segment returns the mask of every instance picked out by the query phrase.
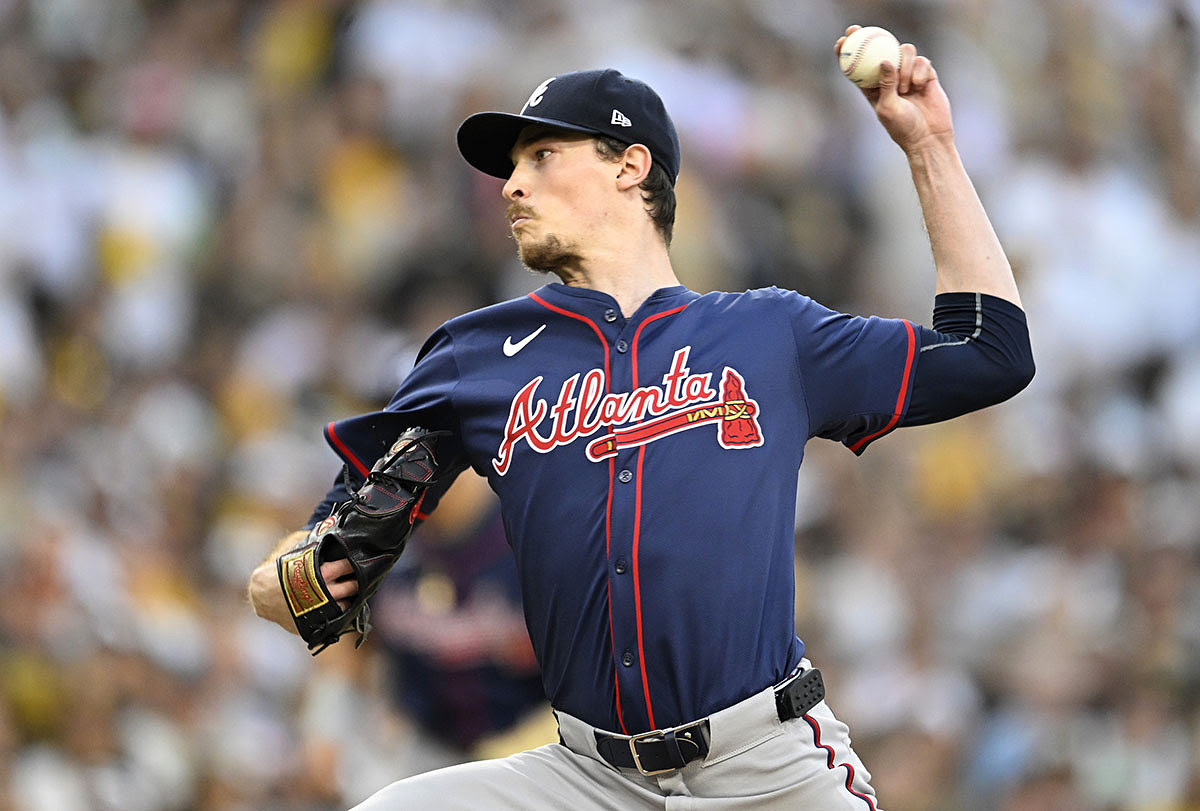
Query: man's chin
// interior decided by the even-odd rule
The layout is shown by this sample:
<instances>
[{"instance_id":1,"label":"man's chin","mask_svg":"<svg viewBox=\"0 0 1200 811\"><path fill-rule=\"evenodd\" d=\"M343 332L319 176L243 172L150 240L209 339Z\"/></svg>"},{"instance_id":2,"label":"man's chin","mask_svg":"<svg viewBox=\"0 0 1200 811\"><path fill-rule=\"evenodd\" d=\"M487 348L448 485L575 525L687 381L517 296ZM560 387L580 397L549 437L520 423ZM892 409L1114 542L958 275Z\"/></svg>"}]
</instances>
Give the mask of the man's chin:
<instances>
[{"instance_id":1,"label":"man's chin","mask_svg":"<svg viewBox=\"0 0 1200 811\"><path fill-rule=\"evenodd\" d=\"M518 258L527 269L538 273L557 273L566 265L576 259L574 252L564 249L558 240L551 238L550 240L532 244L523 244L518 240Z\"/></svg>"}]
</instances>

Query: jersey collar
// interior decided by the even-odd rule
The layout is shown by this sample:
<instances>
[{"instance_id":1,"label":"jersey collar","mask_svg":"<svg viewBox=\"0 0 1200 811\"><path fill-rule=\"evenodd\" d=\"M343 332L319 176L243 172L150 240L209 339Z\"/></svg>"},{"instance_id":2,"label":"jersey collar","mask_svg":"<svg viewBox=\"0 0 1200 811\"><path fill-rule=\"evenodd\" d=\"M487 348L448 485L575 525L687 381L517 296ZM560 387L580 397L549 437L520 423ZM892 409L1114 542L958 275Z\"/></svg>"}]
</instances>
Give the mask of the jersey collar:
<instances>
[{"instance_id":1,"label":"jersey collar","mask_svg":"<svg viewBox=\"0 0 1200 811\"><path fill-rule=\"evenodd\" d=\"M602 291L586 288L571 286L556 282L547 284L535 291L535 295L550 303L581 315L602 317L607 310L613 310L620 315L620 308L614 297ZM634 321L639 319L687 302L700 296L681 284L657 289L643 302L629 320Z\"/></svg>"}]
</instances>

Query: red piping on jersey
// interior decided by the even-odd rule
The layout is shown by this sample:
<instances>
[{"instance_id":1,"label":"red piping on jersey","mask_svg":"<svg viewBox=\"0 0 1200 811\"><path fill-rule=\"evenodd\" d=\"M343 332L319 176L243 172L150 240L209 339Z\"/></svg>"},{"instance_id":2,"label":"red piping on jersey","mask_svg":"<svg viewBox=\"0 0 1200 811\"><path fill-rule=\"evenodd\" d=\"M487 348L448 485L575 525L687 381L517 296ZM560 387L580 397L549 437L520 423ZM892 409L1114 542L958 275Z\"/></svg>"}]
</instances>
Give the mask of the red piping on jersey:
<instances>
[{"instance_id":1,"label":"red piping on jersey","mask_svg":"<svg viewBox=\"0 0 1200 811\"><path fill-rule=\"evenodd\" d=\"M892 430L896 425L902 414L905 401L907 397L912 367L915 354L916 339L913 327L907 320L903 320L907 333L908 343L907 354L904 371L895 409L891 419L882 429L859 440L849 447L850 451L857 452L870 442Z\"/></svg>"},{"instance_id":2,"label":"red piping on jersey","mask_svg":"<svg viewBox=\"0 0 1200 811\"><path fill-rule=\"evenodd\" d=\"M643 464L646 448L644 444L639 450L635 488L635 509L632 551L632 571L635 595L635 613L638 653L644 695L650 729L656 729L649 690L643 634L639 564L639 550ZM638 343L643 329L650 323L664 317L680 312L689 305L686 304L648 317L638 327L633 336L631 362L632 384L635 389L639 386L638 371Z\"/></svg>"},{"instance_id":3,"label":"red piping on jersey","mask_svg":"<svg viewBox=\"0 0 1200 811\"><path fill-rule=\"evenodd\" d=\"M595 332L604 350L604 369L606 385L606 394L611 392L611 376L609 346L597 324L589 318L551 304L531 292L528 297L551 311L586 323ZM624 734L628 734L622 713L615 641L613 630L612 613L611 581L607 581L607 596L610 636L610 647L612 653L615 701L618 721ZM606 528L606 561L610 555L611 539L611 513L613 497L614 459L609 459L609 489L606 510L605 524Z\"/></svg>"},{"instance_id":4,"label":"red piping on jersey","mask_svg":"<svg viewBox=\"0 0 1200 811\"><path fill-rule=\"evenodd\" d=\"M337 435L334 422L330 422L326 428L326 433L330 440L338 451L348 462L352 464L362 477L366 477L369 472L369 468L360 461L357 457L350 449Z\"/></svg>"},{"instance_id":5,"label":"red piping on jersey","mask_svg":"<svg viewBox=\"0 0 1200 811\"><path fill-rule=\"evenodd\" d=\"M605 361L604 365L607 384L611 389L611 380L608 344L599 328L594 321L584 316L556 306L547 302L533 293L529 293L529 297L549 310L583 322L590 326L597 336L603 346Z\"/></svg>"},{"instance_id":6,"label":"red piping on jersey","mask_svg":"<svg viewBox=\"0 0 1200 811\"><path fill-rule=\"evenodd\" d=\"M649 323L659 319L679 312L689 306L686 304L651 316L647 318L642 322L634 333L632 355L632 376L633 386L635 389L639 386L638 375L637 350L639 338L642 331Z\"/></svg>"},{"instance_id":7,"label":"red piping on jersey","mask_svg":"<svg viewBox=\"0 0 1200 811\"><path fill-rule=\"evenodd\" d=\"M855 790L852 785L855 775L855 768L849 763L834 764L835 753L832 747L821 742L820 728L816 720L806 713L803 718L813 730L814 742L817 747L826 750L828 754L827 761L827 768L832 771L838 768L844 768L848 771L845 786L849 793L865 802L871 811L878 811L872 797Z\"/></svg>"},{"instance_id":8,"label":"red piping on jersey","mask_svg":"<svg viewBox=\"0 0 1200 811\"><path fill-rule=\"evenodd\" d=\"M621 693L616 664L617 658L613 631L611 581L606 578L608 618L610 629L610 647L612 652L615 702L618 719L623 734L629 734L624 722L621 706ZM615 458L610 458L608 462L609 474L609 489L606 510L605 528L606 532L606 561L610 558L611 540L611 512L613 496L613 485Z\"/></svg>"},{"instance_id":9,"label":"red piping on jersey","mask_svg":"<svg viewBox=\"0 0 1200 811\"><path fill-rule=\"evenodd\" d=\"M634 583L636 628L642 684L650 729L657 729L653 713L649 691L643 640L643 627L639 570L638 562L639 554L641 499L641 483L646 446L639 448L637 468L637 485L635 495L634 529L632 547L632 570Z\"/></svg>"}]
</instances>

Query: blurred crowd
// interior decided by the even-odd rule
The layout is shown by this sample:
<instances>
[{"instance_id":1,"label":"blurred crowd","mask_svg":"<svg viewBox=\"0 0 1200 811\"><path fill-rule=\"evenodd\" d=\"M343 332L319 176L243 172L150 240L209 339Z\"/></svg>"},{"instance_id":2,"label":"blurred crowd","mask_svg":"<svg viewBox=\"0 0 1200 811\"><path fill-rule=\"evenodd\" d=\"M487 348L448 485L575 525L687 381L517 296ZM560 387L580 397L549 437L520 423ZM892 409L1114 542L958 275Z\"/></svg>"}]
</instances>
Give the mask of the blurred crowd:
<instances>
[{"instance_id":1,"label":"blurred crowd","mask_svg":"<svg viewBox=\"0 0 1200 811\"><path fill-rule=\"evenodd\" d=\"M320 427L387 400L424 337L445 318L542 284L516 264L496 181L469 170L453 146L456 124L477 109L517 110L533 86L555 72L611 65L660 89L685 145L673 261L683 283L702 291L779 284L844 310L929 321L934 273L906 165L855 88L839 75L831 45L848 22L884 25L931 56L954 105L959 147L1017 271L1032 329L1038 376L1013 402L945 425L900 431L859 459L829 443L812 443L797 485L797 625L888 809L1200 809L1200 188L1200 0L608 0L0 0L0 552L0 811L344 809L402 774L554 737L536 697L471 693L478 711L449 720L420 701L450 669L479 666L516 684L530 675L511 593L470 585L460 555L416 555L410 565L435 567L398 596L380 632L356 655L345 643L313 660L296 637L254 617L243 596L248 574L284 533L299 526L339 472ZM441 534L494 543L479 489L468 485L463 517Z\"/></svg>"}]
</instances>

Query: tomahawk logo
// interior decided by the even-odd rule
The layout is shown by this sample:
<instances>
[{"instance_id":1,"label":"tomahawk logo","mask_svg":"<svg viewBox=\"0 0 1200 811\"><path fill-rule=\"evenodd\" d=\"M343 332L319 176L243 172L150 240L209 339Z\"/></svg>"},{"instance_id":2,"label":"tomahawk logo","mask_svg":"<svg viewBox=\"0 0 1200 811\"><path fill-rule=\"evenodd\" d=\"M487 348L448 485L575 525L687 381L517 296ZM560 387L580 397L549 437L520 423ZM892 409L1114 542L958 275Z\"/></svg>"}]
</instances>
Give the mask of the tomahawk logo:
<instances>
[{"instance_id":1,"label":"tomahawk logo","mask_svg":"<svg viewBox=\"0 0 1200 811\"><path fill-rule=\"evenodd\" d=\"M763 445L758 403L746 392L744 378L731 366L723 369L719 392L712 387L712 373L692 374L687 364L691 346L677 350L661 385L642 387L623 393L606 393L605 371L597 368L568 378L562 385L553 405L535 395L543 379L540 375L524 386L511 401L503 438L492 464L499 476L507 474L516 445L523 440L535 452L546 453L602 431L602 435L586 444L586 457L595 463L615 455L622 449L639 446L703 425L716 423L718 444L724 449L744 449Z\"/></svg>"},{"instance_id":2,"label":"tomahawk logo","mask_svg":"<svg viewBox=\"0 0 1200 811\"><path fill-rule=\"evenodd\" d=\"M551 77L542 82L531 94L522 110L522 114L531 107L536 107L542 100L544 95L550 84L558 77Z\"/></svg>"}]
</instances>

